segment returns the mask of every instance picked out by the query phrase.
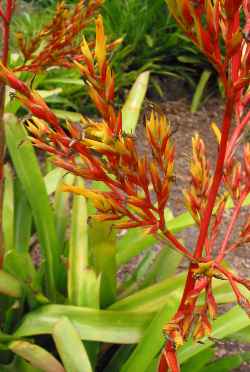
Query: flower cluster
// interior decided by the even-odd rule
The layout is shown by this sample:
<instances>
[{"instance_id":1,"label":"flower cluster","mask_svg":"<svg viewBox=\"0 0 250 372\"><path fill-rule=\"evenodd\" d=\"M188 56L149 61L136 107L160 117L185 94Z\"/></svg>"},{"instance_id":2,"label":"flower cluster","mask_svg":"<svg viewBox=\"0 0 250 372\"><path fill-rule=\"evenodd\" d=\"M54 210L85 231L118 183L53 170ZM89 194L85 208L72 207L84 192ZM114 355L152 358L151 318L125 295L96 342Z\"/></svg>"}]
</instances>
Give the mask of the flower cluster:
<instances>
[{"instance_id":1,"label":"flower cluster","mask_svg":"<svg viewBox=\"0 0 250 372\"><path fill-rule=\"evenodd\" d=\"M102 4L103 0L89 0L86 7L85 1L80 0L71 9L67 7L64 1L58 3L56 9L55 13L51 21L31 39L27 40L22 32L17 32L16 37L19 48L23 56L24 60L23 64L15 69L17 71L26 71L37 72L45 70L50 66L71 67L71 58L76 58L80 53L79 46L75 41L76 37L80 34L93 19L93 17Z\"/></svg>"},{"instance_id":2,"label":"flower cluster","mask_svg":"<svg viewBox=\"0 0 250 372\"><path fill-rule=\"evenodd\" d=\"M210 189L212 180L210 172L210 165L206 155L204 142L197 133L192 139L193 151L193 155L190 168L191 176L192 177L191 184L189 189L184 191L185 202L188 209L192 215L197 224L200 224L206 206L208 194Z\"/></svg>"}]
</instances>

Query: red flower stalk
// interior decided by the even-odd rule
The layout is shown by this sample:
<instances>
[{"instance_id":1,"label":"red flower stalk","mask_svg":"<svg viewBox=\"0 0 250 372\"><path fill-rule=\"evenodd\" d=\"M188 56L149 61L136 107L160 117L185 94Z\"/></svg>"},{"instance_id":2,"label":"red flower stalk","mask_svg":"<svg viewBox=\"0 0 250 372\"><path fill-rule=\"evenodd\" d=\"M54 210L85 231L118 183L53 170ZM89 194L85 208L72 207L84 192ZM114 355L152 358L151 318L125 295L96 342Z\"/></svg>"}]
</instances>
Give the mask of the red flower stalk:
<instances>
[{"instance_id":1,"label":"red flower stalk","mask_svg":"<svg viewBox=\"0 0 250 372\"><path fill-rule=\"evenodd\" d=\"M136 146L136 138L123 132L121 113L115 109L115 79L107 57L108 49L101 16L96 19L96 41L94 46L84 39L81 46L82 57L77 56L74 61L75 66L79 69L88 87L90 96L101 116L101 121L96 121L83 117L79 123L68 122L63 126L39 96L16 78L13 72L5 68L0 69L0 78L16 89L18 98L22 104L32 112L35 117L27 122L27 127L34 145L52 154L52 161L57 165L86 179L104 182L107 187L107 191L64 185L64 190L83 195L92 200L97 211L95 218L102 221L111 220L117 228L142 227L147 232L170 242L173 247L189 259L190 263L184 291L178 310L171 320L164 328L167 341L160 360L159 372L170 370L176 372L180 370L175 351L191 336L197 340L210 333L217 310L216 299L213 294L213 279L228 280L239 304L249 313L249 300L243 296L238 287L242 285L249 289L249 280L236 276L222 266L222 261L227 253L235 250L240 245L250 241L248 220L234 243L230 244L230 238L241 208L250 192L250 144L245 145L242 161L235 158L235 151L241 135L249 120L250 116L247 105L249 101L249 42L240 29L240 14L245 13L244 33L249 31L249 3L245 1L199 0L168 0L169 6L177 21L186 33L208 58L217 71L224 86L226 99L221 131L214 123L213 127L219 144L218 156L214 174L212 174L203 141L196 135L193 140L193 157L191 163L191 185L185 192L186 205L196 222L199 233L194 252L190 252L168 229L168 224L164 212L169 196L174 176L173 170L175 150L171 140L171 130L168 120L163 116L153 112L146 120L146 136L152 156L139 155ZM218 238L219 227L223 219L227 201L230 196L234 205L233 212L226 233L217 253L214 248ZM205 295L204 303L198 306L197 301L201 294ZM231 128L234 117L236 122L235 128Z\"/></svg>"}]
</instances>

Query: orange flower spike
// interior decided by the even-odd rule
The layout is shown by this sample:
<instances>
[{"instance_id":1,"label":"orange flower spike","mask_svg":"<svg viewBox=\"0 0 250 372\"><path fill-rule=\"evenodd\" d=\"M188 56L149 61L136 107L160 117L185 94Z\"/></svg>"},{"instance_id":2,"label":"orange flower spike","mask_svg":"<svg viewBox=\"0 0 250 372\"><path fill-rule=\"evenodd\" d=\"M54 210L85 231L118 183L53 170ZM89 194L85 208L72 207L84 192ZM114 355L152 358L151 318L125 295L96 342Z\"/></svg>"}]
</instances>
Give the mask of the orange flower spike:
<instances>
[{"instance_id":1,"label":"orange flower spike","mask_svg":"<svg viewBox=\"0 0 250 372\"><path fill-rule=\"evenodd\" d=\"M97 214L93 216L92 216L94 220L102 222L105 221L116 221L120 219L121 217L119 215L108 213L107 214L103 213L99 213Z\"/></svg>"},{"instance_id":2,"label":"orange flower spike","mask_svg":"<svg viewBox=\"0 0 250 372\"><path fill-rule=\"evenodd\" d=\"M166 158L166 164L164 169L165 175L166 177L170 179L173 175L174 171L174 147L173 150Z\"/></svg>"},{"instance_id":3,"label":"orange flower spike","mask_svg":"<svg viewBox=\"0 0 250 372\"><path fill-rule=\"evenodd\" d=\"M104 31L103 20L101 15L99 15L96 21L96 39L95 56L97 60L100 74L102 79L106 74L106 67L105 69L106 61L106 37Z\"/></svg>"},{"instance_id":4,"label":"orange flower spike","mask_svg":"<svg viewBox=\"0 0 250 372\"><path fill-rule=\"evenodd\" d=\"M31 122L31 120L26 121L26 124L25 122L28 132L30 133L34 136L38 138L42 137L45 134L50 133L50 131L48 127L43 121L33 117Z\"/></svg>"},{"instance_id":5,"label":"orange flower spike","mask_svg":"<svg viewBox=\"0 0 250 372\"><path fill-rule=\"evenodd\" d=\"M102 142L106 144L112 144L113 142L113 136L112 132L108 126L103 120L102 122L94 123L87 128L86 131L87 135L91 137L95 137Z\"/></svg>"},{"instance_id":6,"label":"orange flower spike","mask_svg":"<svg viewBox=\"0 0 250 372\"><path fill-rule=\"evenodd\" d=\"M232 38L227 46L227 51L228 57L232 58L239 50L242 44L243 38L243 36L241 30L239 29L238 31L234 33Z\"/></svg>"},{"instance_id":7,"label":"orange flower spike","mask_svg":"<svg viewBox=\"0 0 250 372\"><path fill-rule=\"evenodd\" d=\"M89 46L87 42L86 41L85 37L83 35L83 39L81 45L81 50L84 57L85 62L87 66L88 72L92 75L94 71L94 63L92 54L89 48ZM80 69L82 68L81 64L80 66L79 65ZM84 70L81 72L85 72ZM78 63L76 62L75 62L76 64Z\"/></svg>"},{"instance_id":8,"label":"orange flower spike","mask_svg":"<svg viewBox=\"0 0 250 372\"><path fill-rule=\"evenodd\" d=\"M109 66L107 66L106 76L105 87L105 96L107 101L113 101L114 97L115 89L115 82L114 77L111 70Z\"/></svg>"},{"instance_id":9,"label":"orange flower spike","mask_svg":"<svg viewBox=\"0 0 250 372\"><path fill-rule=\"evenodd\" d=\"M239 9L242 3L242 0L224 0L223 3L223 7L225 10L227 17L230 19L235 16L236 13Z\"/></svg>"},{"instance_id":10,"label":"orange flower spike","mask_svg":"<svg viewBox=\"0 0 250 372\"><path fill-rule=\"evenodd\" d=\"M232 191L234 198L237 199L240 197L240 188L242 176L242 170L241 163L237 162L233 168L231 177L230 182L230 187Z\"/></svg>"},{"instance_id":11,"label":"orange flower spike","mask_svg":"<svg viewBox=\"0 0 250 372\"><path fill-rule=\"evenodd\" d=\"M146 125L146 132L148 140L151 145L153 149L158 149L159 145L158 144L159 139L157 135L156 117L157 113L156 115L154 112L152 112L148 120L147 118ZM157 140L156 138L157 136Z\"/></svg>"},{"instance_id":12,"label":"orange flower spike","mask_svg":"<svg viewBox=\"0 0 250 372\"><path fill-rule=\"evenodd\" d=\"M217 314L217 304L215 300L214 296L212 292L211 281L207 288L206 293L206 302L208 306L208 311L211 319L214 320L216 318Z\"/></svg>"},{"instance_id":13,"label":"orange flower spike","mask_svg":"<svg viewBox=\"0 0 250 372\"><path fill-rule=\"evenodd\" d=\"M31 137L29 137L33 145L38 148L45 152L52 154L57 154L57 150L52 146L48 145L45 143L35 138Z\"/></svg>"},{"instance_id":14,"label":"orange flower spike","mask_svg":"<svg viewBox=\"0 0 250 372\"><path fill-rule=\"evenodd\" d=\"M148 182L147 173L148 165L147 158L145 157L143 158L138 159L138 172L140 180L144 189L144 190L148 188Z\"/></svg>"},{"instance_id":15,"label":"orange flower spike","mask_svg":"<svg viewBox=\"0 0 250 372\"><path fill-rule=\"evenodd\" d=\"M2 80L10 86L10 87L28 98L32 97L31 96L31 92L27 85L17 78L16 77L11 71L0 62L0 80Z\"/></svg>"},{"instance_id":16,"label":"orange flower spike","mask_svg":"<svg viewBox=\"0 0 250 372\"><path fill-rule=\"evenodd\" d=\"M89 70L87 66L83 65L77 61L75 59L74 62L75 66L77 66L77 67L83 76L86 77L87 75L88 79L88 80L92 81L90 79L90 76L88 76L89 74Z\"/></svg>"},{"instance_id":17,"label":"orange flower spike","mask_svg":"<svg viewBox=\"0 0 250 372\"><path fill-rule=\"evenodd\" d=\"M123 112L119 111L117 116L116 118L115 129L114 127L115 134L119 135L120 134L122 133L122 113Z\"/></svg>"},{"instance_id":18,"label":"orange flower spike","mask_svg":"<svg viewBox=\"0 0 250 372\"><path fill-rule=\"evenodd\" d=\"M111 153L116 153L116 151L114 147L98 141L90 139L84 139L84 145L98 152L100 152L100 154Z\"/></svg>"},{"instance_id":19,"label":"orange flower spike","mask_svg":"<svg viewBox=\"0 0 250 372\"><path fill-rule=\"evenodd\" d=\"M114 147L116 152L120 155L125 155L129 156L130 154L124 143L121 140L117 139L119 140L115 140Z\"/></svg>"},{"instance_id":20,"label":"orange flower spike","mask_svg":"<svg viewBox=\"0 0 250 372\"><path fill-rule=\"evenodd\" d=\"M168 364L165 354L164 356L165 350L163 350L163 351L160 358L158 368L158 372L168 372L169 368L168 370Z\"/></svg>"},{"instance_id":21,"label":"orange flower spike","mask_svg":"<svg viewBox=\"0 0 250 372\"><path fill-rule=\"evenodd\" d=\"M28 98L24 96L19 96L18 94L18 99L20 103L29 110L32 114L38 118L43 120L48 123L61 133L65 133L60 125L60 122L53 112L51 111L39 95L39 99L38 100L38 95L37 93Z\"/></svg>"},{"instance_id":22,"label":"orange flower spike","mask_svg":"<svg viewBox=\"0 0 250 372\"><path fill-rule=\"evenodd\" d=\"M155 193L158 194L161 190L162 184L161 186L161 181L157 165L156 161L152 161L150 165L150 170L151 178Z\"/></svg>"},{"instance_id":23,"label":"orange flower spike","mask_svg":"<svg viewBox=\"0 0 250 372\"><path fill-rule=\"evenodd\" d=\"M191 3L190 0L182 0L181 3L181 7L182 17L185 22L185 23L188 27L189 28L193 23L193 19L192 15L190 11L190 7Z\"/></svg>"},{"instance_id":24,"label":"orange flower spike","mask_svg":"<svg viewBox=\"0 0 250 372\"><path fill-rule=\"evenodd\" d=\"M105 117L107 113L107 106L104 100L98 93L96 89L91 86L89 86L88 91L89 95L96 107L103 117Z\"/></svg>"},{"instance_id":25,"label":"orange flower spike","mask_svg":"<svg viewBox=\"0 0 250 372\"><path fill-rule=\"evenodd\" d=\"M133 196L129 196L127 200L127 203L143 209L144 207L145 209L145 206L149 207L151 206L146 204L148 203L143 199L139 198L141 197Z\"/></svg>"},{"instance_id":26,"label":"orange flower spike","mask_svg":"<svg viewBox=\"0 0 250 372\"><path fill-rule=\"evenodd\" d=\"M185 341L188 337L191 329L194 322L194 313L192 312L190 313L185 315L185 316L182 323L182 327L183 337Z\"/></svg>"},{"instance_id":27,"label":"orange flower spike","mask_svg":"<svg viewBox=\"0 0 250 372\"><path fill-rule=\"evenodd\" d=\"M177 357L176 352L176 345L174 341L170 340L169 340L165 346L164 350L163 350L158 368L158 372L166 372L169 370L172 372L180 372L180 368Z\"/></svg>"},{"instance_id":28,"label":"orange flower spike","mask_svg":"<svg viewBox=\"0 0 250 372\"><path fill-rule=\"evenodd\" d=\"M82 187L75 186L71 185L62 185L61 189L65 192L70 192L79 195L81 195L92 201L96 209L103 211L101 212L106 212L110 210L111 209L111 205L108 201L108 199L104 197L100 191L96 190L92 190Z\"/></svg>"},{"instance_id":29,"label":"orange flower spike","mask_svg":"<svg viewBox=\"0 0 250 372\"><path fill-rule=\"evenodd\" d=\"M206 336L210 334L212 329L211 325L208 319L206 314L201 314L201 315L198 321L197 320L197 324L193 333L193 337L196 342L205 336Z\"/></svg>"},{"instance_id":30,"label":"orange flower spike","mask_svg":"<svg viewBox=\"0 0 250 372\"><path fill-rule=\"evenodd\" d=\"M216 5L213 5L211 1L212 0L208 0L205 5L206 7L206 19L210 35L212 35L214 39L217 39L218 37L218 27L216 27L215 13L215 9Z\"/></svg>"},{"instance_id":31,"label":"orange flower spike","mask_svg":"<svg viewBox=\"0 0 250 372\"><path fill-rule=\"evenodd\" d=\"M125 140L124 142L127 149L130 153L131 160L132 159L134 160L132 161L137 161L138 158L136 149L135 144L133 139L128 136L124 138L126 139Z\"/></svg>"},{"instance_id":32,"label":"orange flower spike","mask_svg":"<svg viewBox=\"0 0 250 372\"><path fill-rule=\"evenodd\" d=\"M202 43L202 49L203 49L205 54L208 53L206 54L212 55L214 50L214 46L212 41L211 39L211 35L208 31L201 27L199 27L200 35Z\"/></svg>"}]
</instances>

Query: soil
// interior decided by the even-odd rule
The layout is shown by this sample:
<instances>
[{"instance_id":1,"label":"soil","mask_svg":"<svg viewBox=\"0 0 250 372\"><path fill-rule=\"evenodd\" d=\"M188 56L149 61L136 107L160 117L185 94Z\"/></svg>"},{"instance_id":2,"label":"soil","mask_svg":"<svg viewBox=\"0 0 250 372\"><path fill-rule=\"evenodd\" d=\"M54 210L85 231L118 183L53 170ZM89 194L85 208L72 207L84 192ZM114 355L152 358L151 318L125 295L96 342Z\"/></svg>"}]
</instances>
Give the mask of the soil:
<instances>
[{"instance_id":1,"label":"soil","mask_svg":"<svg viewBox=\"0 0 250 372\"><path fill-rule=\"evenodd\" d=\"M201 107L198 112L192 114L190 111L190 104L187 98L176 99L158 103L161 111L164 111L170 121L171 125L174 130L173 139L176 145L175 175L176 181L173 186L169 206L175 215L184 212L182 190L189 185L189 165L192 151L191 138L197 131L201 136L205 143L212 169L216 162L218 147L213 133L210 128L211 122L215 122L219 127L223 113L223 103L221 98L216 97L208 100L206 104ZM240 248L234 254L229 256L227 259L235 270L245 277L250 277L250 258L247 252L249 245ZM226 355L241 353L243 351L250 351L250 345L243 344L235 342L220 343L217 347L217 356L220 357ZM184 240L187 247L192 250L197 237L197 229L193 227L180 234L180 237ZM141 124L137 130L137 137L140 138L140 149L142 152L147 151L147 144L144 138L144 128ZM244 208L235 228L235 233L244 222L249 212L249 208ZM222 238L230 218L231 212L227 210L223 225L221 227L219 240ZM246 372L250 370L250 364L246 363L234 371ZM187 268L188 262L182 262L181 269Z\"/></svg>"}]
</instances>

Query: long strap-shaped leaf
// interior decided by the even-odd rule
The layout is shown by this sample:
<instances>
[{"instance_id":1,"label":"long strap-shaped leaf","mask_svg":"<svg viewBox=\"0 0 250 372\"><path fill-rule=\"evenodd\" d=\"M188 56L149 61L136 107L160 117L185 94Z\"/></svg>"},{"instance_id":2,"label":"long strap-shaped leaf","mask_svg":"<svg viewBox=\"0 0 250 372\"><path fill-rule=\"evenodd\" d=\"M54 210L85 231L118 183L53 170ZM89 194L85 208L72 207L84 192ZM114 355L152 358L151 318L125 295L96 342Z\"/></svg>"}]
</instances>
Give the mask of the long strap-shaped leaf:
<instances>
[{"instance_id":1,"label":"long strap-shaped leaf","mask_svg":"<svg viewBox=\"0 0 250 372\"><path fill-rule=\"evenodd\" d=\"M30 363L33 367L38 368L45 372L65 372L65 370L59 361L51 354L47 351L41 347L30 343L26 341L13 341L9 346L10 350L11 350L15 353L23 358Z\"/></svg>"},{"instance_id":2,"label":"long strap-shaped leaf","mask_svg":"<svg viewBox=\"0 0 250 372\"><path fill-rule=\"evenodd\" d=\"M122 109L122 113L123 129L126 133L134 133L139 117L142 105L147 89L149 80L150 72L146 71L138 76L131 89L128 96L126 101Z\"/></svg>"},{"instance_id":3,"label":"long strap-shaped leaf","mask_svg":"<svg viewBox=\"0 0 250 372\"><path fill-rule=\"evenodd\" d=\"M54 328L53 333L53 338L55 342L57 349L65 367L67 372L93 372L91 365L88 355L84 346L82 342L79 334L73 325L67 317L63 317L62 319L57 322Z\"/></svg>"},{"instance_id":4,"label":"long strap-shaped leaf","mask_svg":"<svg viewBox=\"0 0 250 372\"><path fill-rule=\"evenodd\" d=\"M5 164L4 171L5 178L4 181L4 186L3 209L3 229L4 241L5 251L7 252L13 249L14 241L14 194L13 181L13 177L10 166L6 165Z\"/></svg>"},{"instance_id":5,"label":"long strap-shaped leaf","mask_svg":"<svg viewBox=\"0 0 250 372\"><path fill-rule=\"evenodd\" d=\"M183 288L185 276L184 272L177 275L164 280L156 284L150 286L126 297L116 302L108 308L111 310L120 311L144 311L157 312L161 308L167 304L172 302L173 298L175 298L177 302L181 295ZM226 281L222 281L218 279L213 279L213 288L217 303L230 303L234 301L235 297L231 289L230 285ZM243 288L241 289L243 294L247 296L247 289ZM203 300L201 297L201 304Z\"/></svg>"},{"instance_id":6,"label":"long strap-shaped leaf","mask_svg":"<svg viewBox=\"0 0 250 372\"><path fill-rule=\"evenodd\" d=\"M11 275L8 273L2 270L0 270L0 294L3 294L12 297L17 298L21 297L23 293L23 289L19 281Z\"/></svg>"},{"instance_id":7,"label":"long strap-shaped leaf","mask_svg":"<svg viewBox=\"0 0 250 372\"><path fill-rule=\"evenodd\" d=\"M85 280L86 278L85 271L88 265L88 242L87 227L88 229L87 220L87 207L85 198L81 196L74 195L73 200L72 215L71 232L69 244L69 257L68 280L68 292L69 300L70 304L75 305L82 306L86 304L86 299L84 298L85 290ZM78 186L83 186L83 182L79 177L76 181Z\"/></svg>"},{"instance_id":8,"label":"long strap-shaped leaf","mask_svg":"<svg viewBox=\"0 0 250 372\"><path fill-rule=\"evenodd\" d=\"M28 314L21 325L17 330L14 336L17 337L21 337L32 336L42 334L51 334L56 324L64 315L70 319L80 335L81 339L86 340L125 344L136 343L140 340L147 326L153 317L152 313L136 312L131 312L99 310L66 305L49 305L41 307L35 311Z\"/></svg>"},{"instance_id":9,"label":"long strap-shaped leaf","mask_svg":"<svg viewBox=\"0 0 250 372\"><path fill-rule=\"evenodd\" d=\"M47 289L48 295L52 300L55 299L57 283L59 275L60 265L60 251L59 242L57 238L53 213L49 203L49 200L36 156L32 147L27 138L25 130L18 122L14 115L8 114L8 117L6 114L6 139L8 148L18 176L22 184L28 200L31 206L36 226L37 232L45 260L45 265L47 284Z\"/></svg>"},{"instance_id":10,"label":"long strap-shaped leaf","mask_svg":"<svg viewBox=\"0 0 250 372\"><path fill-rule=\"evenodd\" d=\"M121 372L128 372L137 370L141 372L145 371L154 357L155 357L161 348L164 342L164 338L162 330L165 324L169 321L176 310L178 305L176 301L172 301L172 303L164 306L156 315L145 332L141 342L137 346L122 368Z\"/></svg>"}]
</instances>

